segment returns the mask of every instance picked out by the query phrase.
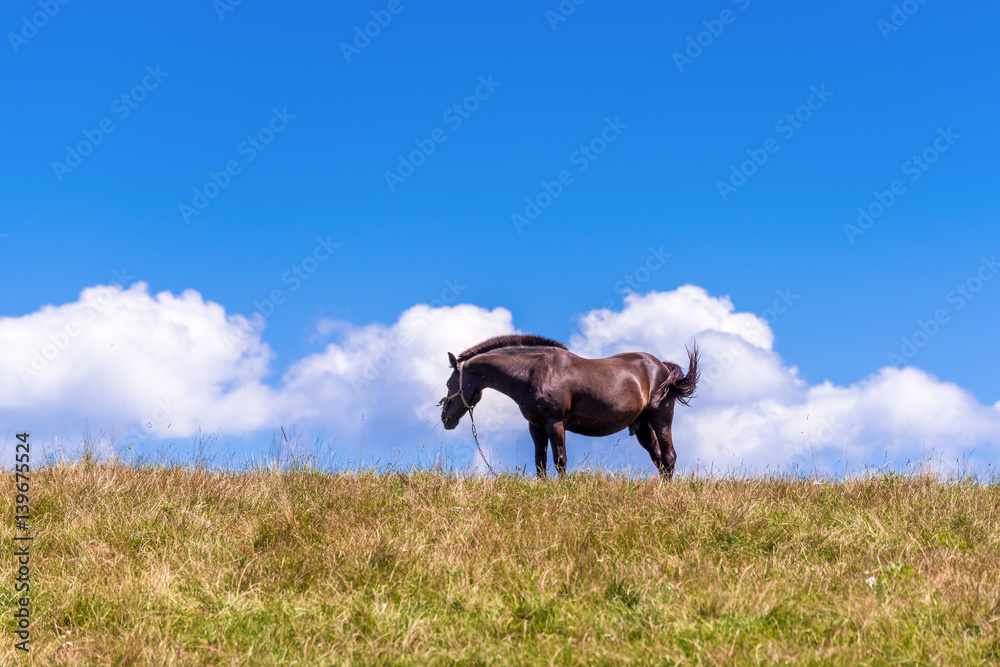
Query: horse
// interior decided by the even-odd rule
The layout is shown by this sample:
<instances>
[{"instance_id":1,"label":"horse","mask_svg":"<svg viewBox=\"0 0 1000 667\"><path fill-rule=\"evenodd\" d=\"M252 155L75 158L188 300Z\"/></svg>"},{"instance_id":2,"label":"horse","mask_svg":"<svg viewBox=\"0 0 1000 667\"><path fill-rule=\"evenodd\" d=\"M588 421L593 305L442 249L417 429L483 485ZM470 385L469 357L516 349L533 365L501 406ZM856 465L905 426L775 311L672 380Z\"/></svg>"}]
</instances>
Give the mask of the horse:
<instances>
[{"instance_id":1,"label":"horse","mask_svg":"<svg viewBox=\"0 0 1000 667\"><path fill-rule=\"evenodd\" d=\"M526 420L534 444L537 477L547 477L547 448L551 442L553 462L560 478L566 474L567 458L565 443L565 431L593 437L608 436L627 428L647 452L664 480L672 479L676 458L671 431L675 402L687 405L694 395L699 376L697 343L687 352L689 364L686 375L677 364L660 360L652 354L637 352L619 354L603 359L586 359L573 354L562 342L534 335L506 335L487 339L456 356L449 352L448 359L453 370L446 384L448 395L437 404L442 407L441 420L445 430L454 430L467 411L471 416L485 389L494 389L514 400Z\"/></svg>"}]
</instances>

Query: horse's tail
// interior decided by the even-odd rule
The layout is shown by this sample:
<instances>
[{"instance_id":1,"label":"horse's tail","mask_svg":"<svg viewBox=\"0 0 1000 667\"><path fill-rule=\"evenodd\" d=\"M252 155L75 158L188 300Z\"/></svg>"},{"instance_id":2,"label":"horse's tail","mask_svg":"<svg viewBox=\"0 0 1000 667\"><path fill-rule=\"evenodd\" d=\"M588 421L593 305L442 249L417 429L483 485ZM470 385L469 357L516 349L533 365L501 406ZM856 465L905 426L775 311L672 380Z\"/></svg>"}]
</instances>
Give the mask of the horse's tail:
<instances>
[{"instance_id":1,"label":"horse's tail","mask_svg":"<svg viewBox=\"0 0 1000 667\"><path fill-rule=\"evenodd\" d=\"M689 359L689 366L686 376L682 371L680 367L675 364L664 364L670 372L668 379L660 386L665 398L675 397L683 405L689 405L690 400L694 397L700 373L698 366L699 358L699 351L695 342L690 350L686 348Z\"/></svg>"}]
</instances>

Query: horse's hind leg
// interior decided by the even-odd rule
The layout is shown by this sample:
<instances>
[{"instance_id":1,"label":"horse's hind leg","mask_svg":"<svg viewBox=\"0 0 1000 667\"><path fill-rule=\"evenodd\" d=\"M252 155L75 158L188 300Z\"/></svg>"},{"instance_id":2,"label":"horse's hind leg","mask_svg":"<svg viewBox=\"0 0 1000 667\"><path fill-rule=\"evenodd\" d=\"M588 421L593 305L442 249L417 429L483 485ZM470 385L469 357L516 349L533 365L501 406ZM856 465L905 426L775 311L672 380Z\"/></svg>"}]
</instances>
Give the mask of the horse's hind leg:
<instances>
[{"instance_id":1,"label":"horse's hind leg","mask_svg":"<svg viewBox=\"0 0 1000 667\"><path fill-rule=\"evenodd\" d=\"M548 434L545 427L529 423L529 433L534 443L535 449L535 461L537 476L544 479L547 475L547 462Z\"/></svg>"},{"instance_id":2,"label":"horse's hind leg","mask_svg":"<svg viewBox=\"0 0 1000 667\"><path fill-rule=\"evenodd\" d=\"M653 440L658 446L660 460L657 465L662 477L666 480L671 479L675 470L676 454L672 440L672 430L670 422L657 421L655 419L650 422L650 430Z\"/></svg>"},{"instance_id":3,"label":"horse's hind leg","mask_svg":"<svg viewBox=\"0 0 1000 667\"><path fill-rule=\"evenodd\" d=\"M664 469L662 461L662 452L658 440L655 435L649 422L644 422L639 424L635 432L635 436L640 444L649 454L660 475L666 478L669 476Z\"/></svg>"}]
</instances>

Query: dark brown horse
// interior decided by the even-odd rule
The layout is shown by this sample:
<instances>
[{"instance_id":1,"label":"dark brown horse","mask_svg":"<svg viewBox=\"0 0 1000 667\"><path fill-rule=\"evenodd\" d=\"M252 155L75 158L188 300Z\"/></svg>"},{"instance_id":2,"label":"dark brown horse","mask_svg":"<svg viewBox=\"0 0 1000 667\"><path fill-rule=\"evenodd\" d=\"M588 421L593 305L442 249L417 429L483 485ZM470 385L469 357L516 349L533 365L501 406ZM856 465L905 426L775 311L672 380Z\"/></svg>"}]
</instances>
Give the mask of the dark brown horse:
<instances>
[{"instance_id":1,"label":"dark brown horse","mask_svg":"<svg viewBox=\"0 0 1000 667\"><path fill-rule=\"evenodd\" d=\"M447 430L456 429L461 418L481 400L483 389L492 388L513 399L528 422L530 434L535 446L535 460L538 476L545 477L548 442L552 443L554 464L560 476L565 474L567 460L565 431L596 437L607 436L627 428L647 451L664 479L672 477L676 459L671 430L675 401L687 405L694 394L698 378L698 350L688 351L689 367L686 375L676 363L663 362L649 353L625 353L602 359L586 359L573 354L560 342L532 335L507 335L489 339L456 356L447 354L454 371L447 382L448 396L442 400L442 423Z\"/></svg>"}]
</instances>

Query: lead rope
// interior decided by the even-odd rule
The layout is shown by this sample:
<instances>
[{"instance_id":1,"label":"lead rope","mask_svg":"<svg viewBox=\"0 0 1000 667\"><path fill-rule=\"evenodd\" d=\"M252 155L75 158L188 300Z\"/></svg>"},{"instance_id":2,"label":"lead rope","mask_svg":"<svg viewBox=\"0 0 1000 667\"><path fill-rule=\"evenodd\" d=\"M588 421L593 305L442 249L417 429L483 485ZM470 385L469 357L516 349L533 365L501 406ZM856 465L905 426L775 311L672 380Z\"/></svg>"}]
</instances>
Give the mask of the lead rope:
<instances>
[{"instance_id":1,"label":"lead rope","mask_svg":"<svg viewBox=\"0 0 1000 667\"><path fill-rule=\"evenodd\" d=\"M488 459L487 459L479 442L472 409L470 408L469 412L470 416L471 430L479 452L481 457L486 465L489 472L493 478L497 476Z\"/></svg>"},{"instance_id":2,"label":"lead rope","mask_svg":"<svg viewBox=\"0 0 1000 667\"><path fill-rule=\"evenodd\" d=\"M464 361L459 364L459 381L458 394L467 408L469 412L472 434L476 443L478 452L486 465L489 472L493 478L497 476L485 454L479 442L474 419L474 407L470 405L464 397L463 388L463 379Z\"/></svg>"}]
</instances>

